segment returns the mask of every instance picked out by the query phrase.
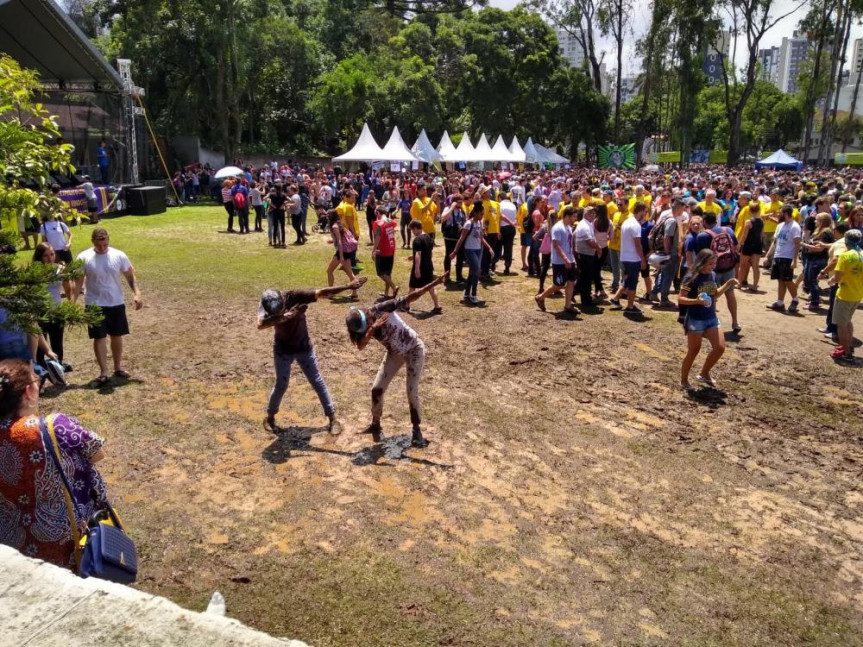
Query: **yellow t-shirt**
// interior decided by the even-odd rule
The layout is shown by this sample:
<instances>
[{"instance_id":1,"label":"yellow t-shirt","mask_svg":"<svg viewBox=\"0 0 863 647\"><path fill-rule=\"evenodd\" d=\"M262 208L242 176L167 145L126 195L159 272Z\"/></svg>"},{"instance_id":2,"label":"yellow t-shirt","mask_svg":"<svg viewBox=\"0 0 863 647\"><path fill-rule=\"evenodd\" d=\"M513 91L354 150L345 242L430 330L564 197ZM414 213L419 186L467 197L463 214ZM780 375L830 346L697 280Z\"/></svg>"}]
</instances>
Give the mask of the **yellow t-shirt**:
<instances>
[{"instance_id":1,"label":"yellow t-shirt","mask_svg":"<svg viewBox=\"0 0 863 647\"><path fill-rule=\"evenodd\" d=\"M609 203L608 207L614 206L615 210L613 216L609 207L609 216L613 226L613 230L608 242L608 246L610 250L620 251L621 247L621 229L625 220L629 217L629 213L618 210L614 203Z\"/></svg>"},{"instance_id":2,"label":"yellow t-shirt","mask_svg":"<svg viewBox=\"0 0 863 647\"><path fill-rule=\"evenodd\" d=\"M848 250L839 257L834 271L841 272L842 276L839 282L836 298L843 301L856 302L863 300L863 253L858 250Z\"/></svg>"},{"instance_id":3,"label":"yellow t-shirt","mask_svg":"<svg viewBox=\"0 0 863 647\"><path fill-rule=\"evenodd\" d=\"M644 193L639 197L634 195L629 198L628 205L628 210L630 214L633 213L634 205L638 202L643 202L646 206L649 212L652 202L652 196L648 193Z\"/></svg>"},{"instance_id":4,"label":"yellow t-shirt","mask_svg":"<svg viewBox=\"0 0 863 647\"><path fill-rule=\"evenodd\" d=\"M483 221L486 226L486 233L491 234L500 234L500 209L499 204L495 201L489 200L487 201L483 201L484 214Z\"/></svg>"},{"instance_id":5,"label":"yellow t-shirt","mask_svg":"<svg viewBox=\"0 0 863 647\"><path fill-rule=\"evenodd\" d=\"M594 205L604 204L604 202L599 198L590 197L586 199L584 197L580 198L577 206L581 208L586 208L590 206L596 206Z\"/></svg>"},{"instance_id":6,"label":"yellow t-shirt","mask_svg":"<svg viewBox=\"0 0 863 647\"><path fill-rule=\"evenodd\" d=\"M435 233L435 224L434 219L437 212L437 204L431 201L431 197L427 197L423 200L416 198L413 202L410 210L411 220L419 220L422 224L422 229L423 233ZM429 203L431 203L428 209L424 210Z\"/></svg>"},{"instance_id":7,"label":"yellow t-shirt","mask_svg":"<svg viewBox=\"0 0 863 647\"><path fill-rule=\"evenodd\" d=\"M701 201L698 205L704 213L710 212L714 213L717 217L717 221L719 221L721 217L722 211L722 207L718 203L714 202L712 204L708 205L706 201Z\"/></svg>"},{"instance_id":8,"label":"yellow t-shirt","mask_svg":"<svg viewBox=\"0 0 863 647\"><path fill-rule=\"evenodd\" d=\"M525 202L519 206L516 217L516 225L518 234L523 234L525 233L523 225L524 219L527 214L527 203Z\"/></svg>"},{"instance_id":9,"label":"yellow t-shirt","mask_svg":"<svg viewBox=\"0 0 863 647\"><path fill-rule=\"evenodd\" d=\"M562 218L563 212L566 207L573 206L571 202L566 203L562 202L560 203L557 214L558 219Z\"/></svg>"},{"instance_id":10,"label":"yellow t-shirt","mask_svg":"<svg viewBox=\"0 0 863 647\"><path fill-rule=\"evenodd\" d=\"M765 207L762 203L762 211L761 211L764 222L764 228L763 230L765 234L775 233L779 223L774 221L769 218L769 215L774 215L778 213L783 205L783 203L779 201L772 201Z\"/></svg>"},{"instance_id":11,"label":"yellow t-shirt","mask_svg":"<svg viewBox=\"0 0 863 647\"><path fill-rule=\"evenodd\" d=\"M359 235L359 222L356 210L353 204L343 201L335 208L339 215L344 226L356 234L357 238Z\"/></svg>"},{"instance_id":12,"label":"yellow t-shirt","mask_svg":"<svg viewBox=\"0 0 863 647\"><path fill-rule=\"evenodd\" d=\"M737 221L735 227L735 236L739 241L742 234L745 223L750 219L749 204L739 209L737 217Z\"/></svg>"}]
</instances>

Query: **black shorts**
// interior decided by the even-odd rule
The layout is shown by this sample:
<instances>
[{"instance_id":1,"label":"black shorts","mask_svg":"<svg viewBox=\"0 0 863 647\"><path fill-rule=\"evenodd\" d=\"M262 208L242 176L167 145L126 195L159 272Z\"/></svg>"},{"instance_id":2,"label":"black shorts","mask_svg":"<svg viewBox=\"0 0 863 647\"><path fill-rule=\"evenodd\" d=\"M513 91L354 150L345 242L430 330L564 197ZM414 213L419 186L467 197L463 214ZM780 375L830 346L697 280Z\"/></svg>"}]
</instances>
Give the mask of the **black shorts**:
<instances>
[{"instance_id":1,"label":"black shorts","mask_svg":"<svg viewBox=\"0 0 863 647\"><path fill-rule=\"evenodd\" d=\"M375 260L376 268L376 273L379 275L391 276L394 263L394 256L382 256L378 255Z\"/></svg>"},{"instance_id":2,"label":"black shorts","mask_svg":"<svg viewBox=\"0 0 863 647\"><path fill-rule=\"evenodd\" d=\"M794 274L792 266L792 260L785 258L774 258L773 264L771 270L771 279L786 282L794 281Z\"/></svg>"},{"instance_id":3,"label":"black shorts","mask_svg":"<svg viewBox=\"0 0 863 647\"><path fill-rule=\"evenodd\" d=\"M68 264L73 262L72 254L70 250L65 249L63 250L56 250L55 252L57 260Z\"/></svg>"},{"instance_id":4,"label":"black shorts","mask_svg":"<svg viewBox=\"0 0 863 647\"><path fill-rule=\"evenodd\" d=\"M99 307L104 317L102 322L96 326L88 327L88 335L90 339L103 339L108 336L114 337L128 335L129 331L125 305L107 307Z\"/></svg>"},{"instance_id":5,"label":"black shorts","mask_svg":"<svg viewBox=\"0 0 863 647\"><path fill-rule=\"evenodd\" d=\"M411 214L404 215L406 214L402 214L400 221L400 225L404 225L405 226L409 225L412 219L413 218L409 215Z\"/></svg>"},{"instance_id":6,"label":"black shorts","mask_svg":"<svg viewBox=\"0 0 863 647\"><path fill-rule=\"evenodd\" d=\"M98 203L96 198L95 197L93 198L88 200L88 212L89 212L93 213L98 211Z\"/></svg>"},{"instance_id":7,"label":"black shorts","mask_svg":"<svg viewBox=\"0 0 863 647\"><path fill-rule=\"evenodd\" d=\"M417 289L422 288L432 283L435 279L434 275L421 275L418 279L413 271L411 272L409 287Z\"/></svg>"},{"instance_id":8,"label":"black shorts","mask_svg":"<svg viewBox=\"0 0 863 647\"><path fill-rule=\"evenodd\" d=\"M344 251L342 255L345 261L350 261L353 266L356 261L356 250L350 252ZM340 260L338 251L334 255L335 260Z\"/></svg>"},{"instance_id":9,"label":"black shorts","mask_svg":"<svg viewBox=\"0 0 863 647\"><path fill-rule=\"evenodd\" d=\"M650 266L646 266L648 267L640 268L639 271L642 278L648 278L650 275Z\"/></svg>"},{"instance_id":10,"label":"black shorts","mask_svg":"<svg viewBox=\"0 0 863 647\"><path fill-rule=\"evenodd\" d=\"M563 264L559 265L555 264L552 265L553 277L553 281L554 285L561 287L565 285L566 282L572 281L576 281L578 277L578 271L574 263L568 268Z\"/></svg>"}]
</instances>

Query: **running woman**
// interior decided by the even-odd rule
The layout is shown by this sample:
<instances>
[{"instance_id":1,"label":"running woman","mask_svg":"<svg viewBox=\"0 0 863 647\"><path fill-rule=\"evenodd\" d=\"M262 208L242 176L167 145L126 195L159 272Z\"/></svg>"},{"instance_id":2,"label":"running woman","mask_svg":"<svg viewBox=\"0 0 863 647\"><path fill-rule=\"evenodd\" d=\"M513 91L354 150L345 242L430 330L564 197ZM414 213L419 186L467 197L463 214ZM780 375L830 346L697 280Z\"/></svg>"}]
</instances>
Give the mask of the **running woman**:
<instances>
[{"instance_id":1,"label":"running woman","mask_svg":"<svg viewBox=\"0 0 863 647\"><path fill-rule=\"evenodd\" d=\"M361 351L374 337L387 349L372 388L372 422L363 433L370 433L376 443L382 439L381 417L383 412L384 395L389 385L402 366L406 365L406 382L412 429L412 447L427 447L428 442L421 433L421 405L419 393L419 386L426 354L426 347L415 331L403 322L396 312L444 281L449 275L445 272L433 282L406 296L382 302L367 309L352 308L346 317L346 324L351 341Z\"/></svg>"},{"instance_id":2,"label":"running woman","mask_svg":"<svg viewBox=\"0 0 863 647\"><path fill-rule=\"evenodd\" d=\"M699 251L691 268L682 283L678 300L678 307L686 310L684 325L687 337L687 352L681 365L681 386L688 391L692 388L689 382L689 372L701 348L703 338L707 338L712 347L696 379L712 388L716 388L716 383L710 375L710 371L725 351L724 339L720 332L720 322L716 313L716 302L725 292L738 286L738 280L733 277L718 287L715 270L716 256L710 248Z\"/></svg>"},{"instance_id":3,"label":"running woman","mask_svg":"<svg viewBox=\"0 0 863 647\"><path fill-rule=\"evenodd\" d=\"M320 373L312 340L309 334L305 313L307 306L321 298L328 298L347 290L357 291L366 281L368 277L361 277L344 286L328 287L315 290L263 291L258 311L258 330L275 327L273 351L276 379L269 397L264 427L268 431L275 433L280 430L274 421L282 400L288 388L292 364L296 361L317 394L329 422L328 429L332 435L340 434L341 426L335 415L335 409L326 385Z\"/></svg>"}]
</instances>

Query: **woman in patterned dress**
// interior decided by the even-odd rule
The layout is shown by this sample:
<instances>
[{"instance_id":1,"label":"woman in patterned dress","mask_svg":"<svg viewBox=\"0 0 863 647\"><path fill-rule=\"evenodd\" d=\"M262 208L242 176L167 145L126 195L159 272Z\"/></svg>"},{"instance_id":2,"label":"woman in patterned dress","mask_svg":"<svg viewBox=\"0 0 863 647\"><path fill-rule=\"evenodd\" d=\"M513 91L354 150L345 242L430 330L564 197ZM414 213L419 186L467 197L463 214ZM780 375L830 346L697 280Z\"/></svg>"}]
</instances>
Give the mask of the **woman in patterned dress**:
<instances>
[{"instance_id":1,"label":"woman in patterned dress","mask_svg":"<svg viewBox=\"0 0 863 647\"><path fill-rule=\"evenodd\" d=\"M74 542L64 484L50 456L46 451L40 429L39 398L39 379L32 370L30 362L19 360L2 360L0 364L0 543L14 547L26 555L75 570ZM50 414L64 471L72 489L71 495L78 535L86 529L88 519L106 497L105 485L94 464L103 458L103 439L80 425L75 419L62 414Z\"/></svg>"}]
</instances>

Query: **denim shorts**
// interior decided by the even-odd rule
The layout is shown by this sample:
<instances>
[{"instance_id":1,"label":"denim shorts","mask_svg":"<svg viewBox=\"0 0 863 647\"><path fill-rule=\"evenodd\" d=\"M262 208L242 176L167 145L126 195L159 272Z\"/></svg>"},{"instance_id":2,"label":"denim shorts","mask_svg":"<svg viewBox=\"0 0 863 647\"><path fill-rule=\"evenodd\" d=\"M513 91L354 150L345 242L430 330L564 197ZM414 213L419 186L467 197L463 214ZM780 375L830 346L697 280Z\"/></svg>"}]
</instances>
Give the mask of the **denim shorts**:
<instances>
[{"instance_id":1,"label":"denim shorts","mask_svg":"<svg viewBox=\"0 0 863 647\"><path fill-rule=\"evenodd\" d=\"M633 262L622 262L624 278L623 284L625 289L631 291L637 289L639 275L641 268L641 261L637 261Z\"/></svg>"},{"instance_id":2,"label":"denim shorts","mask_svg":"<svg viewBox=\"0 0 863 647\"><path fill-rule=\"evenodd\" d=\"M522 233L520 236L520 240L521 246L526 247L530 247L531 245L532 235L528 233Z\"/></svg>"},{"instance_id":3,"label":"denim shorts","mask_svg":"<svg viewBox=\"0 0 863 647\"><path fill-rule=\"evenodd\" d=\"M686 326L686 333L703 333L712 328L720 328L720 323L719 318L715 316L711 318L702 320L687 318L685 326Z\"/></svg>"}]
</instances>

